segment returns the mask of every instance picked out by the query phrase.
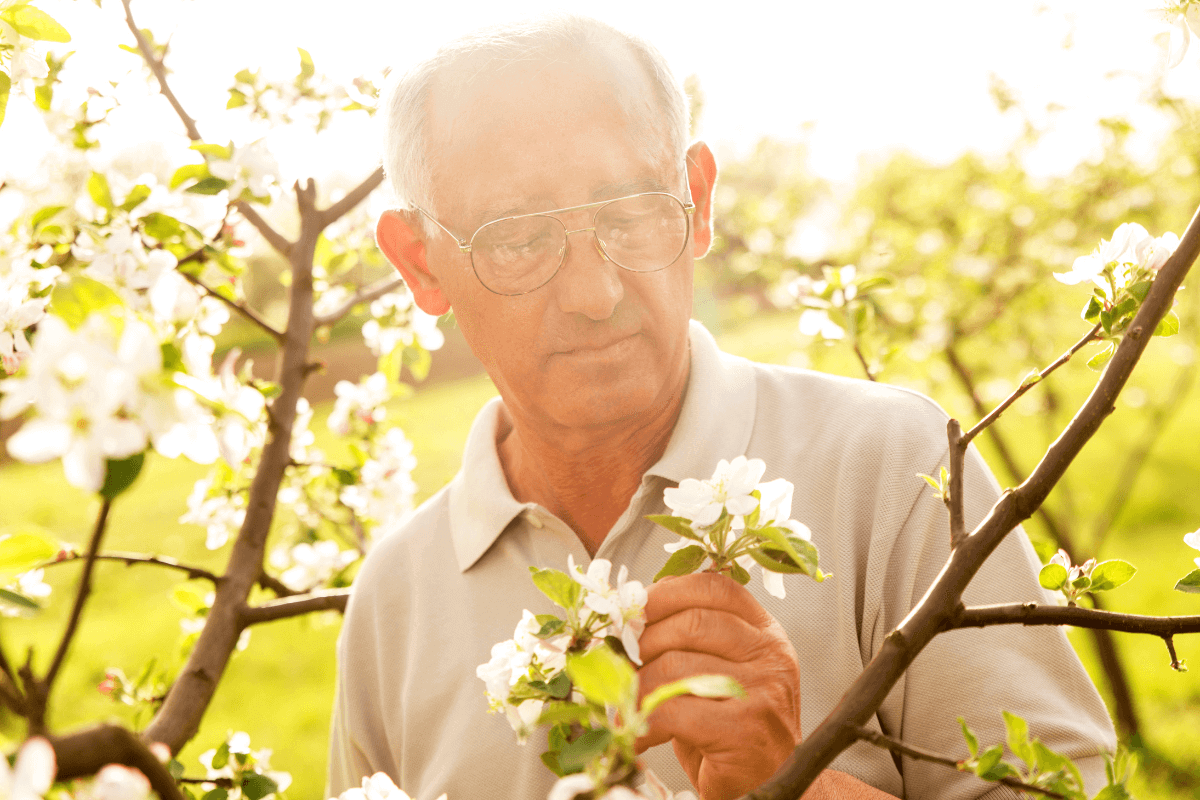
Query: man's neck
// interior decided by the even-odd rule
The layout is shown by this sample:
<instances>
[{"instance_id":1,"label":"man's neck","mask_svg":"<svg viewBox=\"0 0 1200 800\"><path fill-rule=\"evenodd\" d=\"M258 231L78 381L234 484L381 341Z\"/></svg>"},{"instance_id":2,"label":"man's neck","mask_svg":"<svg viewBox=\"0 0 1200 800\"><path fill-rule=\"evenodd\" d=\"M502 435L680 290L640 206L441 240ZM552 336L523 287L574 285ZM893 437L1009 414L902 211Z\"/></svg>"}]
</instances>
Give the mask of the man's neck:
<instances>
[{"instance_id":1,"label":"man's neck","mask_svg":"<svg viewBox=\"0 0 1200 800\"><path fill-rule=\"evenodd\" d=\"M507 432L501 431L497 444L501 464L511 491L518 502L537 502L571 527L590 554L594 556L610 530L627 508L645 473L664 453L681 410L687 375L667 402L640 417L598 429L580 430L556 430L553 435L539 435L539 428L510 417L511 427Z\"/></svg>"}]
</instances>

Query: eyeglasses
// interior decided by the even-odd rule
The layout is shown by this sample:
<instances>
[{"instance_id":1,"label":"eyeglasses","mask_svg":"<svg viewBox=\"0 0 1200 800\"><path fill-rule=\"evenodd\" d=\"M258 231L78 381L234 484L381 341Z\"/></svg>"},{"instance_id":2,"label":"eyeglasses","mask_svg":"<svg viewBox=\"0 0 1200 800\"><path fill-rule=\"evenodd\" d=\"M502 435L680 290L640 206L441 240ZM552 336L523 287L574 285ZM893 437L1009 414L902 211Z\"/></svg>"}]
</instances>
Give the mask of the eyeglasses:
<instances>
[{"instance_id":1,"label":"eyeglasses","mask_svg":"<svg viewBox=\"0 0 1200 800\"><path fill-rule=\"evenodd\" d=\"M684 250L690 235L690 223L695 207L690 201L685 205L673 195L663 192L645 192L621 198L548 211L507 217L489 222L478 228L469 240L460 239L425 210L416 208L456 241L461 252L469 254L475 274L486 289L499 295L516 296L532 292L550 281L564 262L568 248L568 236L573 233L592 231L600 255L623 269L641 273L658 271L674 263ZM568 230L563 222L553 215L594 208L591 227Z\"/></svg>"}]
</instances>

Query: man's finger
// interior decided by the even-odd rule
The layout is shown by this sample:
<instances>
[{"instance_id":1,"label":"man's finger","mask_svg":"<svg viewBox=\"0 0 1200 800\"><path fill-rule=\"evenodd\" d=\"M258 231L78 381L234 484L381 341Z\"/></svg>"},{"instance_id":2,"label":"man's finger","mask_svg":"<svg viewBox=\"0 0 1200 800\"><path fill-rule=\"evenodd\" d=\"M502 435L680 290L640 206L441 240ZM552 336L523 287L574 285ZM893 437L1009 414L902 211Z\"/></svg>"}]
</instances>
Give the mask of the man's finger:
<instances>
[{"instance_id":1,"label":"man's finger","mask_svg":"<svg viewBox=\"0 0 1200 800\"><path fill-rule=\"evenodd\" d=\"M756 627L767 627L773 619L747 589L727 576L711 573L695 573L690 575L666 578L650 586L645 611L648 625L689 608L706 608L731 612Z\"/></svg>"},{"instance_id":2,"label":"man's finger","mask_svg":"<svg viewBox=\"0 0 1200 800\"><path fill-rule=\"evenodd\" d=\"M765 641L763 632L732 612L707 608L688 608L649 625L640 637L639 644L643 666L648 665L665 652L673 650L708 654L736 662L752 661L760 655Z\"/></svg>"}]
</instances>

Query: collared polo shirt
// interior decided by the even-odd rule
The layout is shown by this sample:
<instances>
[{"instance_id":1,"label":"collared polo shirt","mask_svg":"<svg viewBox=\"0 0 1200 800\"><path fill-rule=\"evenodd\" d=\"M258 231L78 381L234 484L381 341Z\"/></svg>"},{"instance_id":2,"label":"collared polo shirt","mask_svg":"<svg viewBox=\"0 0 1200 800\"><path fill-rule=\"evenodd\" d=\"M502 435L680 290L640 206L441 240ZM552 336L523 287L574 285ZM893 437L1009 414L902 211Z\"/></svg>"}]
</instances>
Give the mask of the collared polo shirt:
<instances>
[{"instance_id":1,"label":"collared polo shirt","mask_svg":"<svg viewBox=\"0 0 1200 800\"><path fill-rule=\"evenodd\" d=\"M668 556L662 547L678 538L644 519L647 514L666 513L662 492L686 478L709 478L719 460L744 455L766 461L764 481L783 477L795 484L792 517L808 525L830 579L820 585L803 576L785 576L786 600L767 595L757 570L748 589L788 632L800 661L802 733L807 734L827 715L891 632L922 596L949 556L947 511L917 473L934 474L946 463L945 413L928 398L901 388L752 362L722 353L705 328L691 323L689 385L676 427L661 459L645 473L640 486L596 553L648 585ZM520 746L502 715L488 715L483 683L474 674L495 643L511 638L524 609L547 614L556 609L529 581L529 565L566 569L568 555L585 568L591 558L573 531L544 508L512 497L497 452L497 441L511 425L499 397L480 410L468 437L461 470L451 482L372 548L356 581L338 644L338 673L327 797L336 795L379 770L419 800L447 792L451 800L544 798L556 778L541 764L545 732ZM1104 771L1098 752L1115 747L1114 732L1104 705L1060 628L995 627L944 633L926 647L880 707L873 726L914 745L958 758L968 755L956 717L963 716L985 745L1005 742L1002 709L1024 716L1033 734L1052 748L1078 758L1093 792ZM1012 791L938 765L902 758L859 741L839 756L832 767L901 798L1013 797ZM1020 529L1006 538L965 592L966 604L1054 600L1037 584L1038 559ZM979 522L999 496L999 488L973 448L967 460L964 498L968 526ZM646 752L643 762L676 792L691 787L668 742Z\"/></svg>"}]
</instances>

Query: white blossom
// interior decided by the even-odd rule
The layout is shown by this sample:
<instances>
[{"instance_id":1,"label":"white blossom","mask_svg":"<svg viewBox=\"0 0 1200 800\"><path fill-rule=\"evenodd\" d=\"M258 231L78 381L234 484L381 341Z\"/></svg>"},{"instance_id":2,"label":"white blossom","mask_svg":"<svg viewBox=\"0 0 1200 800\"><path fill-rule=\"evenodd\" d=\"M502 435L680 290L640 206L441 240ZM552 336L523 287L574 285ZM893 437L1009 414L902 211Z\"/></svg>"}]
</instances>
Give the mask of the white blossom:
<instances>
[{"instance_id":1,"label":"white blossom","mask_svg":"<svg viewBox=\"0 0 1200 800\"><path fill-rule=\"evenodd\" d=\"M1177 248L1179 243L1179 237L1172 232L1168 232L1157 238L1148 238L1140 242L1136 254L1138 263L1143 267L1153 272L1158 272ZM1200 6L1197 6L1197 12L1200 13Z\"/></svg>"},{"instance_id":2,"label":"white blossom","mask_svg":"<svg viewBox=\"0 0 1200 800\"><path fill-rule=\"evenodd\" d=\"M107 237L91 237L91 247L82 242L72 248L74 254L80 261L87 262L84 273L115 288L125 301L140 309L144 304L141 294L155 285L164 273L175 268L178 262L175 256L164 248L147 250L140 234L128 227L115 227Z\"/></svg>"},{"instance_id":3,"label":"white blossom","mask_svg":"<svg viewBox=\"0 0 1200 800\"><path fill-rule=\"evenodd\" d=\"M151 794L151 787L149 781L139 770L118 764L108 764L99 770L92 781L76 794L77 800L147 800Z\"/></svg>"},{"instance_id":4,"label":"white blossom","mask_svg":"<svg viewBox=\"0 0 1200 800\"><path fill-rule=\"evenodd\" d=\"M382 772L377 772L372 775L362 779L362 786L349 789L338 796L337 800L412 800L409 795L399 788L395 784L387 774ZM443 793L436 800L447 800L447 794Z\"/></svg>"},{"instance_id":5,"label":"white blossom","mask_svg":"<svg viewBox=\"0 0 1200 800\"><path fill-rule=\"evenodd\" d=\"M1185 535L1183 538L1184 543L1195 549L1200 550L1200 528L1198 530ZM1195 563L1200 567L1200 557L1195 559Z\"/></svg>"},{"instance_id":6,"label":"white blossom","mask_svg":"<svg viewBox=\"0 0 1200 800\"><path fill-rule=\"evenodd\" d=\"M46 738L36 736L28 739L19 749L14 768L10 769L7 758L0 757L0 797L9 800L40 800L52 786L57 770L55 751Z\"/></svg>"},{"instance_id":7,"label":"white blossom","mask_svg":"<svg viewBox=\"0 0 1200 800\"><path fill-rule=\"evenodd\" d=\"M12 84L21 88L22 92L32 97L32 81L45 79L49 73L47 61L32 48L33 41L20 36L14 27L6 22L0 20L0 45L12 48L7 54L10 59L7 70Z\"/></svg>"},{"instance_id":8,"label":"white blossom","mask_svg":"<svg viewBox=\"0 0 1200 800\"><path fill-rule=\"evenodd\" d=\"M279 165L263 140L259 140L250 144L234 147L230 160L213 159L209 164L209 170L214 176L230 182L228 189L231 198L239 198L247 188L253 197L268 197L272 186L279 184Z\"/></svg>"},{"instance_id":9,"label":"white blossom","mask_svg":"<svg viewBox=\"0 0 1200 800\"><path fill-rule=\"evenodd\" d=\"M678 516L688 518L694 525L705 526L714 523L719 518L723 507L731 516L749 514L759 503L751 495L765 470L765 463L760 459L748 459L744 456L737 456L732 462L721 459L711 479L703 481L689 478L681 482L678 488L668 489L664 491L664 502Z\"/></svg>"},{"instance_id":10,"label":"white blossom","mask_svg":"<svg viewBox=\"0 0 1200 800\"><path fill-rule=\"evenodd\" d=\"M278 566L285 561L291 564L280 577L281 582L289 588L298 591L307 591L326 583L338 572L359 558L359 553L353 550L341 550L335 542L328 540L322 540L311 544L306 542L294 545L284 558L271 560Z\"/></svg>"},{"instance_id":11,"label":"white blossom","mask_svg":"<svg viewBox=\"0 0 1200 800\"><path fill-rule=\"evenodd\" d=\"M1145 252L1154 240L1142 225L1135 223L1122 223L1116 230L1110 240L1103 240L1091 254L1075 259L1071 270L1066 273L1053 273L1054 278L1067 285L1075 285L1090 279L1102 288L1107 288L1103 275L1105 269L1111 264L1139 264L1139 251Z\"/></svg>"},{"instance_id":12,"label":"white blossom","mask_svg":"<svg viewBox=\"0 0 1200 800\"><path fill-rule=\"evenodd\" d=\"M386 409L383 405L392 397L386 376L381 371L362 378L357 385L341 379L335 386L336 401L327 421L329 429L339 435L345 436L350 434L355 420L359 421L369 428L382 422L386 417Z\"/></svg>"},{"instance_id":13,"label":"white blossom","mask_svg":"<svg viewBox=\"0 0 1200 800\"><path fill-rule=\"evenodd\" d=\"M163 272L156 282L149 288L148 297L155 320L160 324L174 327L181 331L195 330L208 336L217 336L230 318L229 310L222 302L212 297L205 296L177 270L171 269Z\"/></svg>"},{"instance_id":14,"label":"white blossom","mask_svg":"<svg viewBox=\"0 0 1200 800\"><path fill-rule=\"evenodd\" d=\"M195 524L206 528L206 547L211 550L218 549L226 543L231 535L240 529L246 514L246 500L243 493L220 490L214 494L212 491L213 481L210 476L197 481L187 500L188 511L179 518L179 522L186 524Z\"/></svg>"},{"instance_id":15,"label":"white blossom","mask_svg":"<svg viewBox=\"0 0 1200 800\"><path fill-rule=\"evenodd\" d=\"M31 297L35 293L42 294L62 272L58 267L35 268L31 265L36 254L28 253L19 258L12 259L0 254L0 369L9 374L15 373L30 353L30 347L24 331L39 322L44 315L49 296ZM49 249L43 246L36 255L39 260L45 260L50 254L44 252Z\"/></svg>"},{"instance_id":16,"label":"white blossom","mask_svg":"<svg viewBox=\"0 0 1200 800\"><path fill-rule=\"evenodd\" d=\"M822 309L808 308L802 312L799 322L799 330L801 334L808 336L815 336L819 335L826 340L841 340L845 334L845 330L830 318L827 311Z\"/></svg>"},{"instance_id":17,"label":"white blossom","mask_svg":"<svg viewBox=\"0 0 1200 800\"><path fill-rule=\"evenodd\" d=\"M391 428L381 438L377 453L361 467L359 484L344 487L340 495L341 502L361 516L380 524L393 521L405 515L412 510L416 487L410 475L417 462L412 453L412 445L399 428Z\"/></svg>"},{"instance_id":18,"label":"white blossom","mask_svg":"<svg viewBox=\"0 0 1200 800\"><path fill-rule=\"evenodd\" d=\"M362 330L364 339L374 355L382 356L392 352L400 345L410 346L415 343L429 351L439 349L444 343L444 337L437 325L437 318L424 312L415 306L412 296L406 289L384 295L372 302L369 308L373 318L364 323Z\"/></svg>"},{"instance_id":19,"label":"white blossom","mask_svg":"<svg viewBox=\"0 0 1200 800\"><path fill-rule=\"evenodd\" d=\"M645 605L647 601L647 593L641 582L628 580L628 568L624 565L620 566L616 588L609 584L612 562L601 558L593 559L585 575L574 562L573 556L568 553L568 574L587 591L582 602L586 607L610 620L607 632L600 635L612 635L620 639L627 654L632 661L641 665L639 639L645 627Z\"/></svg>"},{"instance_id":20,"label":"white blossom","mask_svg":"<svg viewBox=\"0 0 1200 800\"><path fill-rule=\"evenodd\" d=\"M251 451L263 444L266 434L265 419L266 402L261 392L241 382L233 370L241 351L235 348L228 353L216 375L203 363L188 364L191 374L175 373L176 382L194 392L208 403L213 416L212 422L221 456L227 463L236 468L249 458ZM185 363L192 358L200 361L202 357L185 349Z\"/></svg>"}]
</instances>

